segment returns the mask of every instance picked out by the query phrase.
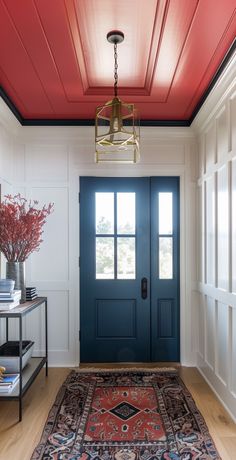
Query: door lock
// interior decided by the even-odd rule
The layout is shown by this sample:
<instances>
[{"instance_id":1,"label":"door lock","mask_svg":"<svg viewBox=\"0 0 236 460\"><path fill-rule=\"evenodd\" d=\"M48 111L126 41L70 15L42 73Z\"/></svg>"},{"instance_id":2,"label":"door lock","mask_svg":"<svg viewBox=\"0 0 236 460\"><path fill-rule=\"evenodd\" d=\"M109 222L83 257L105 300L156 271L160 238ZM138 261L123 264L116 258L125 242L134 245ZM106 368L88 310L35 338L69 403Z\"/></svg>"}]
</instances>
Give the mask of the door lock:
<instances>
[{"instance_id":1,"label":"door lock","mask_svg":"<svg viewBox=\"0 0 236 460\"><path fill-rule=\"evenodd\" d=\"M142 299L146 299L148 294L147 292L148 286L148 282L147 278L143 277L141 281L141 295Z\"/></svg>"}]
</instances>

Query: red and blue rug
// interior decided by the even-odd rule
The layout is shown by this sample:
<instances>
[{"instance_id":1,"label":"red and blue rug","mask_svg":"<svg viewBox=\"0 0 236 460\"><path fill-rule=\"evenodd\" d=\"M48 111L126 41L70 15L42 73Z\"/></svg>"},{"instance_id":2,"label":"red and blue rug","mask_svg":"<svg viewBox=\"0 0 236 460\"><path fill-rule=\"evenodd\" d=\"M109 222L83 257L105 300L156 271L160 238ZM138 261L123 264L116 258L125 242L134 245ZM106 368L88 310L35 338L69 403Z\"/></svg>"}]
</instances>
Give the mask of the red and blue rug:
<instances>
[{"instance_id":1,"label":"red and blue rug","mask_svg":"<svg viewBox=\"0 0 236 460\"><path fill-rule=\"evenodd\" d=\"M39 443L30 460L183 460L221 460L217 452L206 425L191 396L176 372L162 370L154 371L146 371L118 370L116 371L82 372L72 371L60 389L55 402L49 414L40 443Z\"/></svg>"}]
</instances>

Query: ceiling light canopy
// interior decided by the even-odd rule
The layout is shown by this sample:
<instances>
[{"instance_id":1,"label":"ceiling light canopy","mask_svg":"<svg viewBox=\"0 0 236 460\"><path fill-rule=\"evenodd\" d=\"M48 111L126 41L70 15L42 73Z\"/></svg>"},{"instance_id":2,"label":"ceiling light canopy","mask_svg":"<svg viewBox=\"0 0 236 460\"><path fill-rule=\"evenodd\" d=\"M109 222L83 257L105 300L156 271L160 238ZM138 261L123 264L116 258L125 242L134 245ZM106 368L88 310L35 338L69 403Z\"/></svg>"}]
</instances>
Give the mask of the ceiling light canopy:
<instances>
[{"instance_id":1,"label":"ceiling light canopy","mask_svg":"<svg viewBox=\"0 0 236 460\"><path fill-rule=\"evenodd\" d=\"M96 109L95 130L95 144L96 148L95 159L96 163L112 162L125 163L137 163L139 160L139 122L137 116L137 112L133 103L126 103L121 101L118 96L118 73L117 50L117 45L124 41L124 35L122 31L113 30L107 34L107 40L114 45L114 98Z\"/></svg>"}]
</instances>

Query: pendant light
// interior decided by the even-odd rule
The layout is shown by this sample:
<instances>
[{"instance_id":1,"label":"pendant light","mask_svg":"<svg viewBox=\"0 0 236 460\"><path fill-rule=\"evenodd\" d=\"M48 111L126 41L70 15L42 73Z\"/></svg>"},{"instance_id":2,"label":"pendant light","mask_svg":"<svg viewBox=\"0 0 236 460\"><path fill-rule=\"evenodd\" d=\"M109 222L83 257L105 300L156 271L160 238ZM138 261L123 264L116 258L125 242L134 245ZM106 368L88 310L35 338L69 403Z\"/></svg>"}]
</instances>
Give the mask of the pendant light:
<instances>
[{"instance_id":1,"label":"pendant light","mask_svg":"<svg viewBox=\"0 0 236 460\"><path fill-rule=\"evenodd\" d=\"M124 36L122 31L113 30L107 34L107 41L114 45L114 98L102 106L96 108L95 131L95 144L96 148L95 159L95 163L102 163L106 162L113 163L137 163L139 160L139 124L134 104L122 102L118 96L118 78L117 45L123 42Z\"/></svg>"}]
</instances>

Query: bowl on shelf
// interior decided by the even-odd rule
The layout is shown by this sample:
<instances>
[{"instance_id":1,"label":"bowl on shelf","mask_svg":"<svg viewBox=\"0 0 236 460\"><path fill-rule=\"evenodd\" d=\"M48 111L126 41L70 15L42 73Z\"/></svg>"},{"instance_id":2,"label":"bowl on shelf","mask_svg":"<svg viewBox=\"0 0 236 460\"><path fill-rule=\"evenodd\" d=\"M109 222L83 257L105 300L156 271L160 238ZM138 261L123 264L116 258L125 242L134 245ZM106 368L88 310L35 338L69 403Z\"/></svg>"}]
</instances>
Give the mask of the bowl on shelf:
<instances>
[{"instance_id":1,"label":"bowl on shelf","mask_svg":"<svg viewBox=\"0 0 236 460\"><path fill-rule=\"evenodd\" d=\"M0 346L0 365L6 368L6 373L15 373L19 372L20 368L19 349L19 341L8 341ZM34 342L27 340L22 340L22 370L26 366L32 355Z\"/></svg>"},{"instance_id":2,"label":"bowl on shelf","mask_svg":"<svg viewBox=\"0 0 236 460\"><path fill-rule=\"evenodd\" d=\"M14 280L10 279L0 279L0 292L12 292L14 290L15 282Z\"/></svg>"}]
</instances>

